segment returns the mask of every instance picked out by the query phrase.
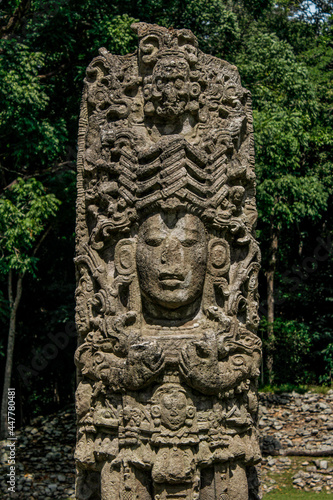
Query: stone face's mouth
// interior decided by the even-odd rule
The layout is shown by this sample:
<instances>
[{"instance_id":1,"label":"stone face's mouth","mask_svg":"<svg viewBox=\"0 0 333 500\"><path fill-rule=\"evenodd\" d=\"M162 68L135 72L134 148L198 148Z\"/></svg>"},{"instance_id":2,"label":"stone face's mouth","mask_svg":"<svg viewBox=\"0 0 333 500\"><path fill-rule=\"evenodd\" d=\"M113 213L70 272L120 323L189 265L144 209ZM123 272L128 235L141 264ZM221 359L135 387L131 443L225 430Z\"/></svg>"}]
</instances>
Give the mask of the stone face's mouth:
<instances>
[{"instance_id":1,"label":"stone face's mouth","mask_svg":"<svg viewBox=\"0 0 333 500\"><path fill-rule=\"evenodd\" d=\"M162 281L175 281L180 282L184 281L184 277L182 274L178 273L173 273L163 272L159 274L159 280Z\"/></svg>"},{"instance_id":2,"label":"stone face's mouth","mask_svg":"<svg viewBox=\"0 0 333 500\"><path fill-rule=\"evenodd\" d=\"M178 99L174 102L161 103L157 108L156 111L158 116L168 118L176 117L184 113L186 103Z\"/></svg>"},{"instance_id":3,"label":"stone face's mouth","mask_svg":"<svg viewBox=\"0 0 333 500\"><path fill-rule=\"evenodd\" d=\"M183 284L185 279L183 275L179 273L173 273L162 272L159 276L159 281L160 281L163 288L166 289L172 290L178 288Z\"/></svg>"}]
</instances>

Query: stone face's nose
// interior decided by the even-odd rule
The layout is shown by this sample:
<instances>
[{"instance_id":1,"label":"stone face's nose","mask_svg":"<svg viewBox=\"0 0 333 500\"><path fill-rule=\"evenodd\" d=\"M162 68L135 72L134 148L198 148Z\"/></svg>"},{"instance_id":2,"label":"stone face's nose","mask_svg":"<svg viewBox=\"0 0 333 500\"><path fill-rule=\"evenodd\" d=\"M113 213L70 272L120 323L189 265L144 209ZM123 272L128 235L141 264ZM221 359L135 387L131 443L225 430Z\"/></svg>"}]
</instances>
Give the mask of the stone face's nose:
<instances>
[{"instance_id":1,"label":"stone face's nose","mask_svg":"<svg viewBox=\"0 0 333 500\"><path fill-rule=\"evenodd\" d=\"M162 244L161 253L161 264L175 265L176 264L179 269L182 264L183 258L182 246L178 239L174 238L166 238Z\"/></svg>"}]
</instances>

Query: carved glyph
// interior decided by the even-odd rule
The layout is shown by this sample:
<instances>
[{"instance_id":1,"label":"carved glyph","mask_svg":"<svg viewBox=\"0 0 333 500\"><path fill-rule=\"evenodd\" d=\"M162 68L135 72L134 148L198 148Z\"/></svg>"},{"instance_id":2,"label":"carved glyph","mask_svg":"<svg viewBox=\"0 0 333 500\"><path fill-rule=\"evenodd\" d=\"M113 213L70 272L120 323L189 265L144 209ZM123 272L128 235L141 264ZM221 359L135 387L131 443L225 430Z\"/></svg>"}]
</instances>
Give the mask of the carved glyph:
<instances>
[{"instance_id":1,"label":"carved glyph","mask_svg":"<svg viewBox=\"0 0 333 500\"><path fill-rule=\"evenodd\" d=\"M236 66L200 52L194 35L189 30L171 30L141 23L133 26L139 37L138 51L133 55L115 56L103 48L87 68L80 120L78 164L76 321L79 340L75 358L78 369L77 406L78 432L75 456L78 470L76 491L77 499L128 500L242 500L258 498L255 466L260 460L256 428L257 401L256 388L262 346L255 332L258 325L258 303L257 280L260 264L260 254L254 231L256 219L253 135L250 93L242 87Z\"/></svg>"}]
</instances>

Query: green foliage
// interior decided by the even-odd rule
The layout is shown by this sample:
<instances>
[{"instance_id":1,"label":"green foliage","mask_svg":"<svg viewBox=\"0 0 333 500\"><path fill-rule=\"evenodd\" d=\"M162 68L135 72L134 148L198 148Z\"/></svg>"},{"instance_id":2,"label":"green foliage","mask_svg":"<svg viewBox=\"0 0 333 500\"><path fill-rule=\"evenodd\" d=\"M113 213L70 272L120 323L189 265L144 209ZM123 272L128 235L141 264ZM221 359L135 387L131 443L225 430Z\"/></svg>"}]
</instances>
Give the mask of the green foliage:
<instances>
[{"instance_id":1,"label":"green foliage","mask_svg":"<svg viewBox=\"0 0 333 500\"><path fill-rule=\"evenodd\" d=\"M30 179L26 181L19 177L16 182L9 188L8 188L0 199L0 235L2 255L0 261L0 273L7 274L11 268L21 274L28 272L34 274L37 259L33 254L33 249L39 236L45 228L45 224L50 217L55 215L59 205L59 200L52 194L47 194L43 185L34 179Z\"/></svg>"},{"instance_id":2,"label":"green foliage","mask_svg":"<svg viewBox=\"0 0 333 500\"><path fill-rule=\"evenodd\" d=\"M314 220L319 218L321 213L327 206L328 194L325 190L325 186L315 176L301 177L297 177L290 174L286 174L275 179L266 179L258 186L258 198L261 202L259 208L259 216L262 222L270 223L273 217L276 225L281 228L282 226L290 227L300 222L306 217Z\"/></svg>"},{"instance_id":3,"label":"green foliage","mask_svg":"<svg viewBox=\"0 0 333 500\"><path fill-rule=\"evenodd\" d=\"M274 384L279 385L288 383L293 385L297 385L311 381L311 375L310 356L313 345L313 337L310 327L304 323L294 320L284 320L281 318L277 318L274 323L274 334L270 339L264 341L264 351L269 349L274 351ZM260 326L263 338L267 329L267 321L264 317Z\"/></svg>"},{"instance_id":4,"label":"green foliage","mask_svg":"<svg viewBox=\"0 0 333 500\"><path fill-rule=\"evenodd\" d=\"M214 0L207 2L204 0L190 0L183 3L183 8L177 17L177 11L173 17L171 10L166 20L165 26L184 27L190 29L195 33L198 39L201 50L219 57L224 57L226 52L230 52L231 47L235 47L241 36L241 32L237 15L228 4L219 0ZM179 21L176 25L175 21L178 16ZM180 1L177 6L179 8Z\"/></svg>"},{"instance_id":5,"label":"green foliage","mask_svg":"<svg viewBox=\"0 0 333 500\"><path fill-rule=\"evenodd\" d=\"M17 171L27 168L29 164L37 163L42 166L46 166L57 159L63 150L66 134L64 118L54 116L49 110L50 97L39 76L39 72L45 61L45 55L40 52L31 51L30 47L15 40L0 40L0 50L2 56L0 60L0 99L2 103L0 114L0 133L2 140L2 146L0 150L0 161L3 166Z\"/></svg>"},{"instance_id":6,"label":"green foliage","mask_svg":"<svg viewBox=\"0 0 333 500\"><path fill-rule=\"evenodd\" d=\"M101 40L103 40L106 47L113 53L124 55L133 51L136 47L136 36L130 26L137 20L125 14L121 15L117 15L111 18L106 18L100 14L94 19L92 28L90 31L91 36L94 41L94 47L97 52L100 47Z\"/></svg>"},{"instance_id":7,"label":"green foliage","mask_svg":"<svg viewBox=\"0 0 333 500\"><path fill-rule=\"evenodd\" d=\"M275 18L271 14L266 24L254 23L237 61L245 84L251 89L253 97L256 150L256 166L258 183L257 196L259 219L259 231L263 255L263 272L269 268L271 255L268 243L274 230L279 234L276 278L275 313L279 315L274 324L274 336L269 346L266 342L264 353L272 352L274 357L274 380L277 384L306 382L312 380L330 383L331 371L329 346L333 336L332 323L324 313L325 301L330 295L328 286L319 298L320 284L312 288L306 279L293 274L293 284L297 280L297 289L279 278L285 272L291 273L294 263L312 255L302 253L321 232L320 228L332 206L332 176L333 172L332 121L328 105L332 106L332 69L326 55L330 56L332 48L332 31L328 21L323 26L323 33L315 38L316 28L304 22L304 18L290 17L291 13L299 12L296 4L287 1L279 4ZM313 289L317 292L316 308L313 308ZM267 322L264 317L261 329L267 328ZM273 25L278 28L276 33L270 30ZM301 48L305 51L300 55L296 54ZM315 267L323 271L315 260ZM319 322L327 317L323 326Z\"/></svg>"},{"instance_id":8,"label":"green foliage","mask_svg":"<svg viewBox=\"0 0 333 500\"><path fill-rule=\"evenodd\" d=\"M308 78L308 72L306 66L298 62L291 46L286 42L281 40L273 33L268 33L258 28L244 40L243 50L236 59L245 84L249 86L252 92L253 100L256 109L262 110L268 108L278 109L284 106L306 112L311 113L314 99L314 93L312 85Z\"/></svg>"},{"instance_id":9,"label":"green foliage","mask_svg":"<svg viewBox=\"0 0 333 500\"><path fill-rule=\"evenodd\" d=\"M299 223L306 218L314 220L319 218L326 208L329 194L328 189L318 176L314 175L313 167L304 163L304 158L310 151L311 130L318 111L314 85L311 81L306 66L298 62L292 48L287 42L279 40L275 34L260 31L250 35L238 60L241 72L252 91L254 106L254 122L256 137L259 218L262 224L272 225L278 228L289 227Z\"/></svg>"}]
</instances>

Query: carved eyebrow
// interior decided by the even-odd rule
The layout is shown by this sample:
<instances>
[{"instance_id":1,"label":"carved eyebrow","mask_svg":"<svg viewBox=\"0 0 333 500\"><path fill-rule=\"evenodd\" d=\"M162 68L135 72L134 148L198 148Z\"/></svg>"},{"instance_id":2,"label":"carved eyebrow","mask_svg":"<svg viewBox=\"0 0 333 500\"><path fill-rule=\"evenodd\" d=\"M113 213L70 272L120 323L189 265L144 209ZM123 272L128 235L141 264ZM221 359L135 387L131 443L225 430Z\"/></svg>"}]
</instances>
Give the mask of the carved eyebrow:
<instances>
[{"instance_id":1,"label":"carved eyebrow","mask_svg":"<svg viewBox=\"0 0 333 500\"><path fill-rule=\"evenodd\" d=\"M199 231L197 229L187 228L180 228L186 233L190 233L192 235L199 235Z\"/></svg>"},{"instance_id":2,"label":"carved eyebrow","mask_svg":"<svg viewBox=\"0 0 333 500\"><path fill-rule=\"evenodd\" d=\"M164 237L166 233L164 232L162 228L145 228L143 231L143 236L145 237L149 236L150 237Z\"/></svg>"}]
</instances>

